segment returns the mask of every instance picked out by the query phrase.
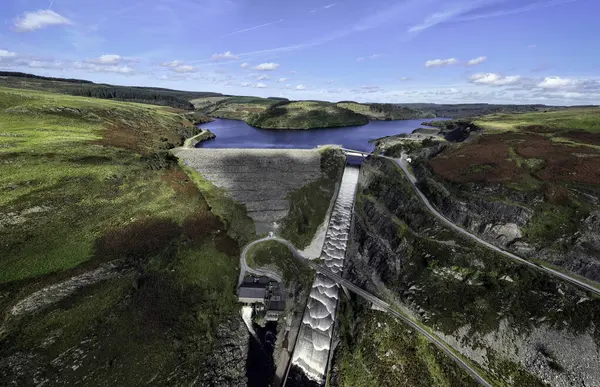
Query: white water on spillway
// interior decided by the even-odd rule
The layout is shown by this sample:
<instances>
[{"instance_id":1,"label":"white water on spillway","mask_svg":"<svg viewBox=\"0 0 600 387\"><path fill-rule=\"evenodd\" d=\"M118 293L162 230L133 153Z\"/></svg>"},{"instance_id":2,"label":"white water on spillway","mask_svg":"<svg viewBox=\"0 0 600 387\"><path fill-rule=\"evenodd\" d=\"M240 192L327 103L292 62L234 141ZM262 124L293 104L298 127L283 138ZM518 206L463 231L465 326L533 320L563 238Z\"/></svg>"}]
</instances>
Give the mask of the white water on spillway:
<instances>
[{"instance_id":1,"label":"white water on spillway","mask_svg":"<svg viewBox=\"0 0 600 387\"><path fill-rule=\"evenodd\" d=\"M250 334L256 338L257 338L256 332L254 330L252 323L252 316L253 310L252 306L242 306L241 313L242 318L246 325Z\"/></svg>"},{"instance_id":2,"label":"white water on spillway","mask_svg":"<svg viewBox=\"0 0 600 387\"><path fill-rule=\"evenodd\" d=\"M300 367L309 378L319 383L324 381L330 350L331 341L336 314L339 289L336 283L321 274L317 274L307 303L292 359L294 365ZM355 195L359 174L359 167L347 165L344 171L338 195L331 216L320 258L327 267L336 274L342 275L345 253L351 224Z\"/></svg>"}]
</instances>

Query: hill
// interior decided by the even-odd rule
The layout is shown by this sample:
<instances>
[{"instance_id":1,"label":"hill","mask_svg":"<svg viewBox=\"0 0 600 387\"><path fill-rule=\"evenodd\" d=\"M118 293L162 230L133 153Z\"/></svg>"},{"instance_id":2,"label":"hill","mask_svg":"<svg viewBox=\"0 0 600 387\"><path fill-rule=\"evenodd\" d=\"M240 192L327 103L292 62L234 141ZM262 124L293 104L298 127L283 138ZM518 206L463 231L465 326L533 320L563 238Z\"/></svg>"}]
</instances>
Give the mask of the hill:
<instances>
[{"instance_id":1,"label":"hill","mask_svg":"<svg viewBox=\"0 0 600 387\"><path fill-rule=\"evenodd\" d=\"M105 84L98 84L88 81L72 79L44 77L35 75L15 72L0 72L0 87L5 87L43 91L71 95L132 102L138 102L189 110L194 110L194 105L189 101L196 98L221 96L223 94L207 92L191 92L149 87L118 86Z\"/></svg>"},{"instance_id":2,"label":"hill","mask_svg":"<svg viewBox=\"0 0 600 387\"><path fill-rule=\"evenodd\" d=\"M276 129L305 129L356 126L367 124L369 121L367 117L347 109L342 108L330 103L314 101L305 101L289 102L283 101L270 106L262 112L250 114L247 120L248 124L259 128Z\"/></svg>"},{"instance_id":3,"label":"hill","mask_svg":"<svg viewBox=\"0 0 600 387\"><path fill-rule=\"evenodd\" d=\"M349 101L345 101L335 104L339 107L351 110L359 114L365 115L367 117L371 120L399 120L425 118L435 118L436 116L432 113L425 112L418 109L392 104L381 104L377 103L365 104Z\"/></svg>"},{"instance_id":4,"label":"hill","mask_svg":"<svg viewBox=\"0 0 600 387\"><path fill-rule=\"evenodd\" d=\"M246 328L238 317L235 290L239 266L239 248L246 240L231 238L230 220L223 214L216 215L202 194L167 151L198 131L186 117L170 108L33 91L0 88L0 293L0 385L29 385L37 375L43 375L49 385L80 383L81 379L94 386L116 381L120 385L160 384L189 384L199 374L207 384L237 385L244 382L246 354L241 349L248 339ZM242 213L235 220L246 219Z\"/></svg>"}]
</instances>

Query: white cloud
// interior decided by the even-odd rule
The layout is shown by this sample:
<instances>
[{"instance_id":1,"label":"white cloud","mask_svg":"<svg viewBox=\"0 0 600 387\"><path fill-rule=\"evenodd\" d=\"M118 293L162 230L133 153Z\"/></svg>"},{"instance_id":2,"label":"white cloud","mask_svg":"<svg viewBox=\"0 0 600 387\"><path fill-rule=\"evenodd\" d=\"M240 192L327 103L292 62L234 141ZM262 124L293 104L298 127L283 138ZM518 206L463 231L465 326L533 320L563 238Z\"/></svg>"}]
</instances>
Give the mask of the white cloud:
<instances>
[{"instance_id":1,"label":"white cloud","mask_svg":"<svg viewBox=\"0 0 600 387\"><path fill-rule=\"evenodd\" d=\"M412 79L409 77L401 77L400 80L403 81L408 81Z\"/></svg>"},{"instance_id":2,"label":"white cloud","mask_svg":"<svg viewBox=\"0 0 600 387\"><path fill-rule=\"evenodd\" d=\"M107 54L99 57L99 58L88 60L87 61L92 63L101 64L118 64L123 59L120 55L112 54Z\"/></svg>"},{"instance_id":3,"label":"white cloud","mask_svg":"<svg viewBox=\"0 0 600 387\"><path fill-rule=\"evenodd\" d=\"M454 9L448 11L435 13L427 17L422 24L416 25L412 27L407 31L410 33L421 32L431 27L435 26L448 20L460 14L464 10L460 9Z\"/></svg>"},{"instance_id":4,"label":"white cloud","mask_svg":"<svg viewBox=\"0 0 600 387\"><path fill-rule=\"evenodd\" d=\"M27 66L31 68L38 68L55 69L62 68L62 63L60 62L55 61L39 60L28 60L26 63Z\"/></svg>"},{"instance_id":5,"label":"white cloud","mask_svg":"<svg viewBox=\"0 0 600 387\"><path fill-rule=\"evenodd\" d=\"M266 88L267 86L266 84L262 83L258 83L253 87L258 88Z\"/></svg>"},{"instance_id":6,"label":"white cloud","mask_svg":"<svg viewBox=\"0 0 600 387\"><path fill-rule=\"evenodd\" d=\"M240 85L243 87L247 87L250 86L250 83L246 82L242 82Z\"/></svg>"},{"instance_id":7,"label":"white cloud","mask_svg":"<svg viewBox=\"0 0 600 387\"><path fill-rule=\"evenodd\" d=\"M195 70L195 68L193 66L189 65L179 65L175 67L173 67L173 71L180 73L185 73L194 72Z\"/></svg>"},{"instance_id":8,"label":"white cloud","mask_svg":"<svg viewBox=\"0 0 600 387\"><path fill-rule=\"evenodd\" d=\"M276 63L262 63L255 67L255 70L266 71L270 71L278 69L280 66L280 64Z\"/></svg>"},{"instance_id":9,"label":"white cloud","mask_svg":"<svg viewBox=\"0 0 600 387\"><path fill-rule=\"evenodd\" d=\"M467 62L467 65L470 66L478 65L486 61L488 57L484 56L480 56L480 57L472 59Z\"/></svg>"},{"instance_id":10,"label":"white cloud","mask_svg":"<svg viewBox=\"0 0 600 387\"><path fill-rule=\"evenodd\" d=\"M281 82L282 83L287 81L288 79L289 78L281 77L283 78L279 78L278 81L279 82Z\"/></svg>"},{"instance_id":11,"label":"white cloud","mask_svg":"<svg viewBox=\"0 0 600 387\"><path fill-rule=\"evenodd\" d=\"M361 85L359 89L353 90L354 92L359 93L374 93L379 92L384 90L381 87L372 85Z\"/></svg>"},{"instance_id":12,"label":"white cloud","mask_svg":"<svg viewBox=\"0 0 600 387\"><path fill-rule=\"evenodd\" d=\"M324 83L329 84L331 84L335 82L334 80L328 80Z\"/></svg>"},{"instance_id":13,"label":"white cloud","mask_svg":"<svg viewBox=\"0 0 600 387\"><path fill-rule=\"evenodd\" d=\"M555 76L550 77L546 77L543 81L538 84L538 87L549 89L559 89L571 87L579 85L581 82L573 79L563 78Z\"/></svg>"},{"instance_id":14,"label":"white cloud","mask_svg":"<svg viewBox=\"0 0 600 387\"><path fill-rule=\"evenodd\" d=\"M324 9L328 9L333 7L337 4L335 3L331 3L333 4L329 4L323 7Z\"/></svg>"},{"instance_id":15,"label":"white cloud","mask_svg":"<svg viewBox=\"0 0 600 387\"><path fill-rule=\"evenodd\" d=\"M104 67L99 71L104 72L112 72L124 74L129 74L134 73L134 69L128 66L111 66L107 67Z\"/></svg>"},{"instance_id":16,"label":"white cloud","mask_svg":"<svg viewBox=\"0 0 600 387\"><path fill-rule=\"evenodd\" d=\"M175 60L174 61L161 63L161 66L169 68L173 71L179 73L188 73L193 72L197 70L196 68L190 65L186 65L183 61Z\"/></svg>"},{"instance_id":17,"label":"white cloud","mask_svg":"<svg viewBox=\"0 0 600 387\"><path fill-rule=\"evenodd\" d=\"M270 79L270 76L266 75L262 75L258 77L257 80L266 80Z\"/></svg>"},{"instance_id":18,"label":"white cloud","mask_svg":"<svg viewBox=\"0 0 600 387\"><path fill-rule=\"evenodd\" d=\"M17 30L21 32L32 31L45 28L49 26L58 25L69 25L73 23L70 20L51 10L40 10L33 12L26 12L21 18L17 18L14 22L14 25Z\"/></svg>"},{"instance_id":19,"label":"white cloud","mask_svg":"<svg viewBox=\"0 0 600 387\"><path fill-rule=\"evenodd\" d=\"M369 59L371 60L379 58L383 56L382 54L373 54L367 57L360 57L356 59L359 62L366 61L364 60Z\"/></svg>"},{"instance_id":20,"label":"white cloud","mask_svg":"<svg viewBox=\"0 0 600 387\"><path fill-rule=\"evenodd\" d=\"M181 61L176 60L169 62L165 62L161 64L161 66L166 67L177 67L184 64L183 63L182 61Z\"/></svg>"},{"instance_id":21,"label":"white cloud","mask_svg":"<svg viewBox=\"0 0 600 387\"><path fill-rule=\"evenodd\" d=\"M479 73L473 75L469 78L472 83L480 85L501 86L512 85L517 83L521 81L521 76L516 75L514 76L505 76L495 73Z\"/></svg>"},{"instance_id":22,"label":"white cloud","mask_svg":"<svg viewBox=\"0 0 600 387\"><path fill-rule=\"evenodd\" d=\"M225 37L233 35L250 31L268 26L275 24L280 23L284 21L284 19L280 19L280 20L270 22L244 29L235 31L231 33L221 36Z\"/></svg>"},{"instance_id":23,"label":"white cloud","mask_svg":"<svg viewBox=\"0 0 600 387\"><path fill-rule=\"evenodd\" d=\"M439 59L429 60L425 62L425 67L429 68L436 67L443 67L457 64L460 62L455 58L449 58L447 59Z\"/></svg>"},{"instance_id":24,"label":"white cloud","mask_svg":"<svg viewBox=\"0 0 600 387\"><path fill-rule=\"evenodd\" d=\"M91 63L77 61L72 64L72 68L86 70L90 72L105 72L123 74L131 74L135 73L135 69L131 67L127 66L109 65L99 65Z\"/></svg>"},{"instance_id":25,"label":"white cloud","mask_svg":"<svg viewBox=\"0 0 600 387\"><path fill-rule=\"evenodd\" d=\"M11 52L6 50L0 49L0 60L4 58L13 58L17 56L18 55L14 52Z\"/></svg>"},{"instance_id":26,"label":"white cloud","mask_svg":"<svg viewBox=\"0 0 600 387\"><path fill-rule=\"evenodd\" d=\"M238 56L234 54L230 51L227 51L221 54L214 54L210 57L213 61L226 60L230 60L239 59L239 56Z\"/></svg>"},{"instance_id":27,"label":"white cloud","mask_svg":"<svg viewBox=\"0 0 600 387\"><path fill-rule=\"evenodd\" d=\"M249 67L249 64L245 62L240 65L241 68L245 68Z\"/></svg>"},{"instance_id":28,"label":"white cloud","mask_svg":"<svg viewBox=\"0 0 600 387\"><path fill-rule=\"evenodd\" d=\"M298 85L297 87L296 85L296 90L306 90L306 87L303 85Z\"/></svg>"}]
</instances>

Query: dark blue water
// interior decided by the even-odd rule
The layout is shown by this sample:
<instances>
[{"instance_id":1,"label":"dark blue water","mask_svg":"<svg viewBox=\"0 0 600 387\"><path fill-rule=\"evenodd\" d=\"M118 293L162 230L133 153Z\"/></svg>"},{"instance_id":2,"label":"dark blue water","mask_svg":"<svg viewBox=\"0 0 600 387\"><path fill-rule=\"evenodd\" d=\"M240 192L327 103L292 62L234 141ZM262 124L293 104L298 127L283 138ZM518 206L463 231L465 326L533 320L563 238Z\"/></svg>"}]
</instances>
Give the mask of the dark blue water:
<instances>
[{"instance_id":1,"label":"dark blue water","mask_svg":"<svg viewBox=\"0 0 600 387\"><path fill-rule=\"evenodd\" d=\"M197 147L212 148L313 148L319 145L330 144L341 145L346 148L368 152L373 151L374 147L369 141L377 138L404 133L410 133L415 129L422 127L421 122L426 121L448 120L446 118L406 120L394 121L373 121L366 125L340 128L327 128L307 130L272 130L258 129L250 126L243 121L218 119L210 123L199 125L204 129L208 129L216 135L216 139L199 143Z\"/></svg>"}]
</instances>

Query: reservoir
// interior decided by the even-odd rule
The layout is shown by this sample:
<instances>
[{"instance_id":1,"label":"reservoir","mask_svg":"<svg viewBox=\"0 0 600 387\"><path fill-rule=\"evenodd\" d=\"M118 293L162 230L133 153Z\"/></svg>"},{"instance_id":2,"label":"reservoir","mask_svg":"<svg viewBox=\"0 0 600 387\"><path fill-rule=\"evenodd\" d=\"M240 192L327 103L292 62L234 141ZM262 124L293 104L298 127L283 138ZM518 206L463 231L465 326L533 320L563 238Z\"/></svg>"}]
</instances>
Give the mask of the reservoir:
<instances>
[{"instance_id":1,"label":"reservoir","mask_svg":"<svg viewBox=\"0 0 600 387\"><path fill-rule=\"evenodd\" d=\"M421 123L425 121L432 121L447 120L448 118L405 120L391 121L373 121L363 126L354 126L338 128L327 128L304 130L292 130L260 129L252 127L242 121L222 119L217 119L212 122L200 125L201 129L208 129L216 135L216 139L201 142L196 146L208 148L313 148L319 145L330 144L341 145L345 148L368 152L373 151L374 147L369 141L378 138L405 133L410 133L416 128L424 127Z\"/></svg>"}]
</instances>

